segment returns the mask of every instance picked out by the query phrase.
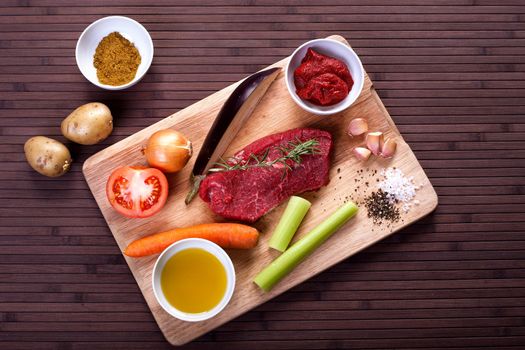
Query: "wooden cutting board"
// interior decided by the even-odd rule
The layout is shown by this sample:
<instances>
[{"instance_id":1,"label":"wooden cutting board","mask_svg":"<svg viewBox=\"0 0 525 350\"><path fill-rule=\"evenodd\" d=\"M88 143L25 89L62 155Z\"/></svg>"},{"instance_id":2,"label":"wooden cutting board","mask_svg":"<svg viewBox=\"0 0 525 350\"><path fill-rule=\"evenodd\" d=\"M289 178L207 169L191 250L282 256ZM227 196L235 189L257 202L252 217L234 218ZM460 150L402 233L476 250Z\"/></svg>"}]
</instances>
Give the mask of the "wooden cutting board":
<instances>
[{"instance_id":1,"label":"wooden cutting board","mask_svg":"<svg viewBox=\"0 0 525 350\"><path fill-rule=\"evenodd\" d=\"M415 197L420 203L402 216L403 220L391 225L374 225L371 219L367 217L366 209L361 208L357 216L336 233L269 293L262 292L252 281L256 274L279 254L268 248L268 240L284 208L280 206L254 224L261 231L261 238L257 247L247 251L228 250L236 269L237 279L234 295L228 306L217 316L204 322L192 323L177 320L165 312L157 302L152 291L151 274L157 256L135 259L125 258L160 328L169 342L174 345L182 345L257 306L421 218L431 212L438 205L437 195L409 146L404 141L373 87L369 77L365 74L364 88L359 98L351 108L339 114L326 117L315 116L304 111L293 102L286 89L283 70L269 89L247 123L230 146L226 155L230 155L249 143L266 135L297 127L314 127L330 131L334 138L334 152L329 184L317 192L303 195L314 203L293 241L301 237L349 199L360 202L375 184L375 179L368 180L369 175L385 167L395 167L400 169L408 176L413 176L416 184L423 185ZM195 153L198 153L210 126L222 105L238 82L144 129L90 157L84 164L83 171L89 186L121 250L134 240L143 236L172 228L223 220L212 213L204 202L197 197L188 207L184 203L184 198L189 189L189 178L195 155L180 173L169 176L170 190L168 201L160 213L148 219L128 219L114 212L106 198L105 185L110 174L115 168L125 165L146 164L141 148L152 133L165 128L173 128L187 135L193 142ZM351 148L363 143L362 137L351 139L346 133L347 124L355 117L367 118L371 130L383 131L386 137L395 137L399 143L395 157L390 160L371 159L365 163L360 162L352 155ZM284 67L288 59L283 59L272 66ZM348 44L342 36L329 37Z\"/></svg>"}]
</instances>

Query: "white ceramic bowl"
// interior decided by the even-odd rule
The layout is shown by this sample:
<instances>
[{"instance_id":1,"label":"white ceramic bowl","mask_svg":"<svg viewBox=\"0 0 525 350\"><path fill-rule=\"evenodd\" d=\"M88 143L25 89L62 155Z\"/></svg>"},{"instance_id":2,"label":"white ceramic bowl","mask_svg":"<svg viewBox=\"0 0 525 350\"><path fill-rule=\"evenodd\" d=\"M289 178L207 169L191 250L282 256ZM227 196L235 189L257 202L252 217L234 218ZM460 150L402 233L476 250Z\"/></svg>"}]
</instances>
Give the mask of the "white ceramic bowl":
<instances>
[{"instance_id":1,"label":"white ceramic bowl","mask_svg":"<svg viewBox=\"0 0 525 350\"><path fill-rule=\"evenodd\" d=\"M75 55L77 64L84 77L95 85L108 90L122 90L134 85L141 80L151 65L154 51L152 39L146 29L139 23L133 19L121 16L108 16L100 19L94 22L86 28L80 36L77 43ZM96 73L96 69L93 64L93 59L97 46L104 37L115 31L119 32L123 36L135 45L139 52L141 57L141 61L134 79L130 82L126 84L118 86L105 85L99 82Z\"/></svg>"},{"instance_id":2,"label":"white ceramic bowl","mask_svg":"<svg viewBox=\"0 0 525 350\"><path fill-rule=\"evenodd\" d=\"M224 250L216 244L208 240L197 238L189 238L177 242L165 249L158 258L153 270L152 277L152 284L155 297L163 309L168 313L174 317L184 321L194 322L206 320L215 316L228 304L233 294L235 283L235 272L233 264L230 258ZM181 251L190 248L198 248L206 251L217 257L224 267L226 271L227 285L225 294L219 304L209 311L200 313L189 313L183 312L177 309L170 304L165 297L161 287L161 274L167 261L174 255Z\"/></svg>"},{"instance_id":3,"label":"white ceramic bowl","mask_svg":"<svg viewBox=\"0 0 525 350\"><path fill-rule=\"evenodd\" d=\"M343 111L352 105L358 98L362 90L364 82L364 70L361 61L355 52L348 46L340 42L329 39L317 39L305 43L296 49L290 57L285 69L285 78L287 87L290 94L294 101L302 108L311 113L319 115L331 115ZM308 48L312 48L322 54L336 58L344 62L347 66L351 74L354 83L347 97L339 103L329 106L320 106L302 99L297 95L294 80L294 72L299 65L306 54Z\"/></svg>"}]
</instances>

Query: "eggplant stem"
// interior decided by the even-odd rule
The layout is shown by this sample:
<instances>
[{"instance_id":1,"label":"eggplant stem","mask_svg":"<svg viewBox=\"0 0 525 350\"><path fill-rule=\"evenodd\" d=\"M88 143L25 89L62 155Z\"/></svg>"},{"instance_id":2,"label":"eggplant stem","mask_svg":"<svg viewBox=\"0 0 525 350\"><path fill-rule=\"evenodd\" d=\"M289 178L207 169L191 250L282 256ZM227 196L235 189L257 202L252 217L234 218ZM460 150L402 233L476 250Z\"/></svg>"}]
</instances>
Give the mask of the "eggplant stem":
<instances>
[{"instance_id":1,"label":"eggplant stem","mask_svg":"<svg viewBox=\"0 0 525 350\"><path fill-rule=\"evenodd\" d=\"M192 175L190 180L191 184L191 188L187 195L185 199L185 204L188 205L199 191L200 185L202 181L205 177L204 175Z\"/></svg>"}]
</instances>

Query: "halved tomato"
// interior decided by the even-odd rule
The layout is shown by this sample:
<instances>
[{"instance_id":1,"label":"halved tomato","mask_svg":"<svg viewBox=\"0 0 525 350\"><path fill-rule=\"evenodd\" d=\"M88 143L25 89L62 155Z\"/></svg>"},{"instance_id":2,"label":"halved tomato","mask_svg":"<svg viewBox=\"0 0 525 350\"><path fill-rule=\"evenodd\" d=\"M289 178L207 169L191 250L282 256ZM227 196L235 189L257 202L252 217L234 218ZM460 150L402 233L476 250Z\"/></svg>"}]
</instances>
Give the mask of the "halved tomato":
<instances>
[{"instance_id":1,"label":"halved tomato","mask_svg":"<svg viewBox=\"0 0 525 350\"><path fill-rule=\"evenodd\" d=\"M107 198L114 209L124 216L132 218L143 218L151 216L157 213L165 204L168 194L168 183L164 174L158 169L139 166L124 166L113 171L108 180L106 187Z\"/></svg>"}]
</instances>

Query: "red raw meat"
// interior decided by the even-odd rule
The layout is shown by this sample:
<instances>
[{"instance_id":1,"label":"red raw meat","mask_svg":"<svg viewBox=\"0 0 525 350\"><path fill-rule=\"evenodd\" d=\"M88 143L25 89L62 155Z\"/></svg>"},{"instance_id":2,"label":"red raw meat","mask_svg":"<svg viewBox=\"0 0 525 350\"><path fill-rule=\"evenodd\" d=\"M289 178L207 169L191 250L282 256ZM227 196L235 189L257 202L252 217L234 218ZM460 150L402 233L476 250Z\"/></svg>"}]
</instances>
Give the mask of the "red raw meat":
<instances>
[{"instance_id":1,"label":"red raw meat","mask_svg":"<svg viewBox=\"0 0 525 350\"><path fill-rule=\"evenodd\" d=\"M314 139L320 143L317 147L319 152L314 155L304 155L300 164L289 161L292 170L286 170L282 164L276 164L272 167L260 167L214 173L207 176L200 185L199 195L208 205L213 212L226 218L250 222L254 222L292 195L308 191L316 190L327 184L329 180L330 154L332 147L332 139L330 133L316 129L301 128L290 130L280 133L267 136L254 142L235 154L234 159L242 164L251 164L255 161L250 158L251 154L262 157L267 149L270 149L267 160L268 162L282 156L279 147L287 146L289 142L306 141Z\"/></svg>"}]
</instances>

